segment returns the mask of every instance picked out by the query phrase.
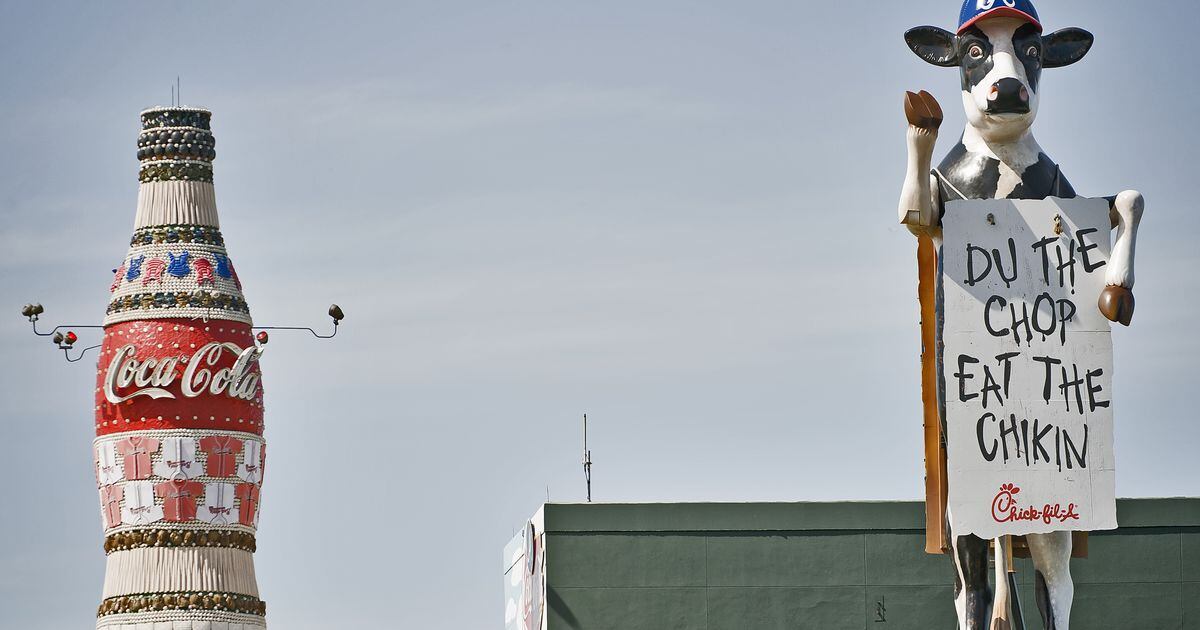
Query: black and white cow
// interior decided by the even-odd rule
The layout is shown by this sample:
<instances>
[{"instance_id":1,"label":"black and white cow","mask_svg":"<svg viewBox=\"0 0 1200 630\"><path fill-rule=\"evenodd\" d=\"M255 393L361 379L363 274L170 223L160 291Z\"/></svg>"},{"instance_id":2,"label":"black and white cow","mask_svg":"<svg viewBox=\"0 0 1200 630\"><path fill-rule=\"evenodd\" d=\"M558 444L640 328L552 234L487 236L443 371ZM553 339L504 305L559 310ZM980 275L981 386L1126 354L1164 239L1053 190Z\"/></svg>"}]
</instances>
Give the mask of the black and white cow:
<instances>
[{"instance_id":1,"label":"black and white cow","mask_svg":"<svg viewBox=\"0 0 1200 630\"><path fill-rule=\"evenodd\" d=\"M904 35L909 47L923 60L941 67L959 67L962 81L962 99L968 122L963 135L936 170L929 168L943 113L929 92L907 93L905 107L908 123L908 169L899 205L899 220L916 234L929 234L940 245L940 221L945 202L957 199L1020 199L1069 198L1077 195L1058 166L1037 143L1030 130L1038 109L1042 69L1067 66L1081 60L1093 44L1092 34L1074 27L1043 36L1038 22L1007 13L965 24L958 35L930 25L912 29ZM955 599L960 629L979 630L1007 627L999 610L1009 596L1007 579L997 579L995 615L992 611L993 595L988 585L988 542L972 535L957 536L950 532L956 578ZM1145 204L1137 191L1126 191L1110 198L1110 215L1117 234L1099 307L1108 319L1128 325L1133 313L1133 258L1137 227ZM1070 531L1026 537L1037 572L1037 598L1045 629L1068 630L1073 588L1069 564L1072 543ZM996 541L997 567L1002 571L1001 543Z\"/></svg>"}]
</instances>

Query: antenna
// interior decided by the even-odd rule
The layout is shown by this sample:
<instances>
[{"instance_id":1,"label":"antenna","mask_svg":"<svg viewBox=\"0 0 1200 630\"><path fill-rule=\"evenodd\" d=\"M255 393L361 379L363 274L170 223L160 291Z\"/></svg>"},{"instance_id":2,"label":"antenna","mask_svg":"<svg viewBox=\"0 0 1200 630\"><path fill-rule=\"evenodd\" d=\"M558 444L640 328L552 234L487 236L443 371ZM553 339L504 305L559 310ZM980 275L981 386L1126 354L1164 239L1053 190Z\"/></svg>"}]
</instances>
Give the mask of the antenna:
<instances>
[{"instance_id":1,"label":"antenna","mask_svg":"<svg viewBox=\"0 0 1200 630\"><path fill-rule=\"evenodd\" d=\"M182 106L180 78L178 74L175 88L175 92L178 106Z\"/></svg>"},{"instance_id":2,"label":"antenna","mask_svg":"<svg viewBox=\"0 0 1200 630\"><path fill-rule=\"evenodd\" d=\"M587 502L591 503L591 468L592 464L590 451L588 447L587 438L587 415L583 414L583 458L582 463L585 477Z\"/></svg>"},{"instance_id":3,"label":"antenna","mask_svg":"<svg viewBox=\"0 0 1200 630\"><path fill-rule=\"evenodd\" d=\"M176 105L176 100L175 87L173 84L171 87L171 105L174 106Z\"/></svg>"}]
</instances>

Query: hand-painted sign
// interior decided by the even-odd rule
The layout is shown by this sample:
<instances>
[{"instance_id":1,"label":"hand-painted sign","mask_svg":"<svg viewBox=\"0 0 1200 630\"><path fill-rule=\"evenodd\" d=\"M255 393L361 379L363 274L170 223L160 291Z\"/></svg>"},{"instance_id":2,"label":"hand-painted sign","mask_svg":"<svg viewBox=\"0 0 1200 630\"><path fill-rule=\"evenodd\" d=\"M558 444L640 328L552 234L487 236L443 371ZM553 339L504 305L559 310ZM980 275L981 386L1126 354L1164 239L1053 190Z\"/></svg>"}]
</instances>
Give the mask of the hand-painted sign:
<instances>
[{"instance_id":1,"label":"hand-painted sign","mask_svg":"<svg viewBox=\"0 0 1200 630\"><path fill-rule=\"evenodd\" d=\"M1111 249L1109 207L1104 199L1049 199L1036 201L994 200L947 203L943 227L944 346L942 372L944 380L951 525L957 535L972 533L984 538L1065 530L1100 530L1116 528L1112 414L1112 350L1109 323L1096 307Z\"/></svg>"}]
</instances>

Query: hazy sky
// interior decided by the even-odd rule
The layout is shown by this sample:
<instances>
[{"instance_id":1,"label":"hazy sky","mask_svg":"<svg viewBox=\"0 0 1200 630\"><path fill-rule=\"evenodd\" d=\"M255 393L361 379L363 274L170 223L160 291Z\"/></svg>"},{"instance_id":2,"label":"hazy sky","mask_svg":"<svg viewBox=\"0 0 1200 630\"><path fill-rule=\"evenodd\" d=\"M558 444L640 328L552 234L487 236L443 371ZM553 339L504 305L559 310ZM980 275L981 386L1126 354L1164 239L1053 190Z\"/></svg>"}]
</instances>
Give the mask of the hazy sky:
<instances>
[{"instance_id":1,"label":"hazy sky","mask_svg":"<svg viewBox=\"0 0 1200 630\"><path fill-rule=\"evenodd\" d=\"M920 23L953 27L959 2L555 2L407 3L117 2L41 3L3 0L0 10L0 250L0 392L5 430L0 468L0 605L6 626L33 630L92 625L103 576L102 535L90 458L94 361L68 364L17 313L25 301L42 301L47 323L99 323L112 273L126 251L136 200L138 111L170 102L170 85L181 75L183 103L211 108L217 141L216 184L224 234L258 324L327 326L326 305L338 301L348 316L333 343L277 333L264 358L269 464L256 565L272 628L501 628L503 620L501 547L543 500L581 501L580 414L591 417L595 497L602 501L916 499L923 496L914 239L894 221L904 164L903 89L930 89L948 112L938 155L950 149L963 125L956 72L925 65L905 49L900 33ZM1097 45L1081 65L1045 72L1037 138L1085 196L1138 187L1148 199L1138 253L1137 315L1132 328L1114 330L1118 495L1200 495L1194 452L1200 432L1192 397L1197 387L1200 216L1195 203L1200 86L1192 59L1200 6L1184 2L1040 2L1046 27L1084 26L1097 34Z\"/></svg>"}]
</instances>

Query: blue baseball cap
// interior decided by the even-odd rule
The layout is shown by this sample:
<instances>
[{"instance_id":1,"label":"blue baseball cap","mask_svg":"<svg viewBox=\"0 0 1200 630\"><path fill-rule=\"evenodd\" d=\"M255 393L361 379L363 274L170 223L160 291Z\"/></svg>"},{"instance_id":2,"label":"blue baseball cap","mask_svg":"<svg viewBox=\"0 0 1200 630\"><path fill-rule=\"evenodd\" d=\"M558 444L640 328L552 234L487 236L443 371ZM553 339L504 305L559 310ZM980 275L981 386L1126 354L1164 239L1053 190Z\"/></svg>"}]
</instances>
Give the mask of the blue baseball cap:
<instances>
[{"instance_id":1,"label":"blue baseball cap","mask_svg":"<svg viewBox=\"0 0 1200 630\"><path fill-rule=\"evenodd\" d=\"M962 34L968 28L984 18L1006 16L1019 18L1031 22L1041 33L1043 29L1036 10L1030 0L965 0L961 10L959 23L958 34Z\"/></svg>"}]
</instances>

